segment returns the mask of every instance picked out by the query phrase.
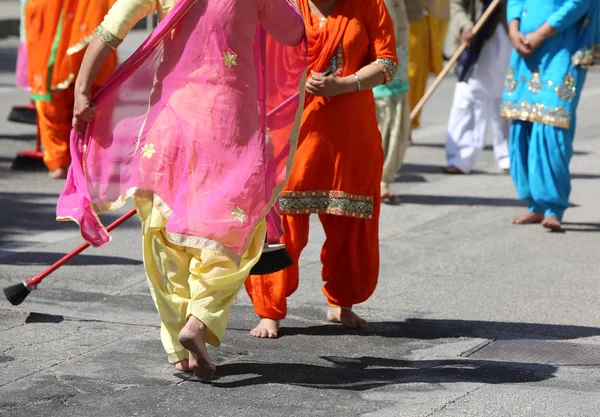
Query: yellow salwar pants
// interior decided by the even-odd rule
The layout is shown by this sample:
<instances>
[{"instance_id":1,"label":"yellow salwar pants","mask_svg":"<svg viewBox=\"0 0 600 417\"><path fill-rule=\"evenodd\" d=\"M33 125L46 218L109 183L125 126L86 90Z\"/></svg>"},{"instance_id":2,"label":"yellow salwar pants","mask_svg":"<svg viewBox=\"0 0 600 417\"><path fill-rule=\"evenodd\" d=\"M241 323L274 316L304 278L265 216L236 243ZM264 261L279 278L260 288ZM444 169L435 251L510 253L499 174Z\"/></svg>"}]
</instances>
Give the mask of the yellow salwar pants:
<instances>
[{"instance_id":1,"label":"yellow salwar pants","mask_svg":"<svg viewBox=\"0 0 600 417\"><path fill-rule=\"evenodd\" d=\"M430 74L439 74L443 68L443 51L441 41L442 40L440 32L443 28L440 19L430 14L417 21L411 21L409 30L408 73L410 88L408 95L409 102L411 109L416 106L425 93ZM420 127L420 120L421 112L410 122L413 129ZM447 22L445 26L447 31Z\"/></svg>"},{"instance_id":2,"label":"yellow salwar pants","mask_svg":"<svg viewBox=\"0 0 600 417\"><path fill-rule=\"evenodd\" d=\"M226 256L207 248L189 248L180 246L168 241L165 234L166 218L155 208L149 208L150 203L137 198L135 202L142 222L143 244L143 258L151 294L161 320L161 342L171 361L175 363L189 358L189 352L178 342L178 335L192 314L207 326L206 342L218 348L222 340L228 323L230 308L251 270L262 254L267 226L264 221L258 225L251 239L251 244L243 256L239 266Z\"/></svg>"}]
</instances>

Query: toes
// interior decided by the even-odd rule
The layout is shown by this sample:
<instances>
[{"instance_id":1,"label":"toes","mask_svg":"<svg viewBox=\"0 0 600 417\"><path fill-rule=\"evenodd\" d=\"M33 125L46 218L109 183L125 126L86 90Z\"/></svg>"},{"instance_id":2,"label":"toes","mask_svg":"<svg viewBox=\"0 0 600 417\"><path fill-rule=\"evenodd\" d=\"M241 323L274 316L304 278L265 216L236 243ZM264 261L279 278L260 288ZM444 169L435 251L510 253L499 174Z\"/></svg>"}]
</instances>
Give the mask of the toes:
<instances>
[{"instance_id":1,"label":"toes","mask_svg":"<svg viewBox=\"0 0 600 417\"><path fill-rule=\"evenodd\" d=\"M253 337L262 338L269 338L270 336L270 332L268 329L262 328L255 328L250 332Z\"/></svg>"},{"instance_id":2,"label":"toes","mask_svg":"<svg viewBox=\"0 0 600 417\"><path fill-rule=\"evenodd\" d=\"M190 372L189 360L184 360L174 364L176 368L176 369L183 372Z\"/></svg>"},{"instance_id":3,"label":"toes","mask_svg":"<svg viewBox=\"0 0 600 417\"><path fill-rule=\"evenodd\" d=\"M279 338L278 337L278 333L277 331L273 329L269 329L267 332L268 334L268 338L273 339Z\"/></svg>"},{"instance_id":4,"label":"toes","mask_svg":"<svg viewBox=\"0 0 600 417\"><path fill-rule=\"evenodd\" d=\"M368 322L365 320L361 318L358 318L356 322L358 328L367 328L368 326Z\"/></svg>"}]
</instances>

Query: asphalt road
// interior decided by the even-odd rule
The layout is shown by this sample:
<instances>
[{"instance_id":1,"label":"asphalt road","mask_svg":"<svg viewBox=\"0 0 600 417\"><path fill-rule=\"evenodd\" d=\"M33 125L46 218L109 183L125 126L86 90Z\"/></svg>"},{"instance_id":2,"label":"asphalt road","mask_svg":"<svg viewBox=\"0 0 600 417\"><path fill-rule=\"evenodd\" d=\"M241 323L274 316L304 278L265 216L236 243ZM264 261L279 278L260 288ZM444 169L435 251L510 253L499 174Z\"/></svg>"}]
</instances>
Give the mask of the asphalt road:
<instances>
[{"instance_id":1,"label":"asphalt road","mask_svg":"<svg viewBox=\"0 0 600 417\"><path fill-rule=\"evenodd\" d=\"M319 250L325 236L315 219L309 246L300 262L302 277L299 291L290 298L290 313L278 340L253 340L247 332L257 322L246 294L242 293L234 306L229 329L222 348L210 351L218 366L219 379L203 384L175 371L167 363L158 338L158 320L144 279L137 219L128 222L114 232L111 244L86 252L52 275L19 308L0 302L0 416L256 416L533 417L597 417L600 413L600 252L600 117L600 71L591 71L581 103L573 171L572 208L566 213L566 233L550 234L538 226L512 227L509 220L525 208L516 198L510 178L496 169L491 149L484 151L473 176L445 176L439 169L445 161L443 144L454 80L448 78L425 109L423 123L393 189L402 195L399 206L383 206L381 224L381 277L375 296L356 310L371 321L368 331L347 331L324 321L326 305L320 291ZM27 103L27 94L14 88L14 64L17 42L14 38L0 41L0 286L15 283L36 273L81 242L75 225L54 222L54 206L62 185L39 172L12 171L10 166L17 151L34 148L33 128L4 121L12 105ZM124 56L142 40L139 32L124 47Z\"/></svg>"}]
</instances>

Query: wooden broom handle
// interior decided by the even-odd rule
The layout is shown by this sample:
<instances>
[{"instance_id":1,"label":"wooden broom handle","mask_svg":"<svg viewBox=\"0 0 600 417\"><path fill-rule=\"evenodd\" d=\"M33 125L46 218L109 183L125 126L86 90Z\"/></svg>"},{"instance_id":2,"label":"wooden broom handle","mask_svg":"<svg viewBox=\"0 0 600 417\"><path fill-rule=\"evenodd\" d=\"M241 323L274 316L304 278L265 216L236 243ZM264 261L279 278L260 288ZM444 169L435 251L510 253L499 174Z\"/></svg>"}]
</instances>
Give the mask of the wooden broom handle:
<instances>
[{"instance_id":1,"label":"wooden broom handle","mask_svg":"<svg viewBox=\"0 0 600 417\"><path fill-rule=\"evenodd\" d=\"M412 121L421 110L426 102L433 94L439 85L455 64L468 46L467 44L463 42L440 73L424 95L411 112L410 117ZM489 18L501 2L503 0L494 0L486 10L479 20L478 20L473 29L473 36L476 36L479 31Z\"/></svg>"}]
</instances>

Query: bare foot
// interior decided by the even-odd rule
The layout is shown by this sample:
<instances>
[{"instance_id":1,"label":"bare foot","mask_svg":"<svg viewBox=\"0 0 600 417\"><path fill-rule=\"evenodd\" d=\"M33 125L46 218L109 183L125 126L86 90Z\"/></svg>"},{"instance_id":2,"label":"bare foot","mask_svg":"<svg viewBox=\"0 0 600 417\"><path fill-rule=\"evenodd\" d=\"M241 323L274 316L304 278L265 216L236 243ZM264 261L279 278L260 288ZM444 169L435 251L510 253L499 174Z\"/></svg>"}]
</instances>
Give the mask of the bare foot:
<instances>
[{"instance_id":1,"label":"bare foot","mask_svg":"<svg viewBox=\"0 0 600 417\"><path fill-rule=\"evenodd\" d=\"M178 371L187 372L191 372L189 365L189 361L186 359L180 361L175 363L169 358L168 361L170 364L175 366Z\"/></svg>"},{"instance_id":2,"label":"bare foot","mask_svg":"<svg viewBox=\"0 0 600 417\"><path fill-rule=\"evenodd\" d=\"M391 192L387 186L382 184L380 188L381 196L381 201L386 204L393 204L398 199L398 195L394 194L396 193Z\"/></svg>"},{"instance_id":3,"label":"bare foot","mask_svg":"<svg viewBox=\"0 0 600 417\"><path fill-rule=\"evenodd\" d=\"M279 320L275 320L267 318L261 318L259 324L253 329L250 332L251 335L258 338L265 338L276 339L278 336L279 324Z\"/></svg>"},{"instance_id":4,"label":"bare foot","mask_svg":"<svg viewBox=\"0 0 600 417\"><path fill-rule=\"evenodd\" d=\"M197 376L203 378L211 377L215 373L216 369L215 365L211 362L206 348L205 337L207 328L204 324L194 316L190 316L186 324L179 334L178 338L183 347L190 352L189 365L189 369Z\"/></svg>"},{"instance_id":5,"label":"bare foot","mask_svg":"<svg viewBox=\"0 0 600 417\"><path fill-rule=\"evenodd\" d=\"M442 169L444 173L454 175L464 175L465 173L458 168L454 166L450 165L450 166L443 167Z\"/></svg>"},{"instance_id":6,"label":"bare foot","mask_svg":"<svg viewBox=\"0 0 600 417\"><path fill-rule=\"evenodd\" d=\"M561 221L556 217L551 215L549 216L545 216L542 222L542 226L553 231L560 231L562 230L562 226Z\"/></svg>"},{"instance_id":7,"label":"bare foot","mask_svg":"<svg viewBox=\"0 0 600 417\"><path fill-rule=\"evenodd\" d=\"M327 318L330 322L339 323L348 328L364 328L368 327L368 322L360 317L349 308L343 308L335 306L328 306Z\"/></svg>"},{"instance_id":8,"label":"bare foot","mask_svg":"<svg viewBox=\"0 0 600 417\"><path fill-rule=\"evenodd\" d=\"M57 169L50 171L49 174L50 178L55 179L66 179L67 177L67 172L68 172L67 168L57 168Z\"/></svg>"},{"instance_id":9,"label":"bare foot","mask_svg":"<svg viewBox=\"0 0 600 417\"><path fill-rule=\"evenodd\" d=\"M527 224L535 224L540 223L544 220L544 216L541 214L533 212L527 212L527 213L516 217L512 220L512 224L516 224L520 225Z\"/></svg>"}]
</instances>

